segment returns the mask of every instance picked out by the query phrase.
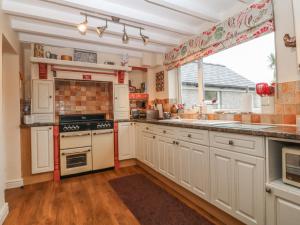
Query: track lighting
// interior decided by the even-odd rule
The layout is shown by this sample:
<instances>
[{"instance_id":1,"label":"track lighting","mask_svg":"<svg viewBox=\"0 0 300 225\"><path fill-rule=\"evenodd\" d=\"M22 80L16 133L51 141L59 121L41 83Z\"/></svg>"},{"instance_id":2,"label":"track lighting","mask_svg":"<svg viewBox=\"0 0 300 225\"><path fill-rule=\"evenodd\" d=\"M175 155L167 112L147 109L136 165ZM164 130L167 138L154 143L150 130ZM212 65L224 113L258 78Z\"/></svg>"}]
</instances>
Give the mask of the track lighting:
<instances>
[{"instance_id":1,"label":"track lighting","mask_svg":"<svg viewBox=\"0 0 300 225\"><path fill-rule=\"evenodd\" d=\"M129 41L129 37L126 32L126 28L124 23L123 35L122 40L124 44L127 44Z\"/></svg>"},{"instance_id":2,"label":"track lighting","mask_svg":"<svg viewBox=\"0 0 300 225\"><path fill-rule=\"evenodd\" d=\"M149 41L149 37L145 35L142 34L142 28L140 28L140 35L143 41L144 45L147 45Z\"/></svg>"},{"instance_id":3,"label":"track lighting","mask_svg":"<svg viewBox=\"0 0 300 225\"><path fill-rule=\"evenodd\" d=\"M84 22L81 23L77 25L78 31L79 29L80 34L85 35L87 30L88 20L87 19L87 15L85 15L85 19Z\"/></svg>"},{"instance_id":4,"label":"track lighting","mask_svg":"<svg viewBox=\"0 0 300 225\"><path fill-rule=\"evenodd\" d=\"M106 25L105 26L97 27L96 30L100 38L101 37L102 37L104 32L107 28L108 27L107 24L107 19L106 21Z\"/></svg>"},{"instance_id":5,"label":"track lighting","mask_svg":"<svg viewBox=\"0 0 300 225\"><path fill-rule=\"evenodd\" d=\"M149 41L149 37L143 34L142 35L142 30L144 30L144 28L130 24L126 23L120 21L120 18L116 17L111 17L111 19L100 17L102 16L95 15L95 13L91 13L81 12L80 14L84 16L85 18L85 20L81 23L77 25L77 28L79 32L83 35L85 35L87 31L88 27L88 17L89 17L101 20L105 20L106 22L105 26L102 26L96 27L96 31L99 36L101 38L108 27L108 22L112 22L121 25L123 25L123 31L122 40L124 44L127 44L128 43L130 38L129 37L126 31L126 26L141 30L140 31L140 36L143 41L144 45L147 45Z\"/></svg>"}]
</instances>

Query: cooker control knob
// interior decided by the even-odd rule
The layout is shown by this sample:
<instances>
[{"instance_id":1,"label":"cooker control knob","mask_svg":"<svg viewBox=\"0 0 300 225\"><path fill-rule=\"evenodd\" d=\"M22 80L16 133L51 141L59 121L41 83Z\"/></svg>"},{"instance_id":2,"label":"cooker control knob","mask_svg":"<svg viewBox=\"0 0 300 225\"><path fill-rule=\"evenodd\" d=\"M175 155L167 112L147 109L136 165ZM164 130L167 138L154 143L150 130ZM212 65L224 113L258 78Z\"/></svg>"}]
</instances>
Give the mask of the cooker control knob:
<instances>
[{"instance_id":1,"label":"cooker control knob","mask_svg":"<svg viewBox=\"0 0 300 225\"><path fill-rule=\"evenodd\" d=\"M63 128L63 131L67 131L67 127L65 125Z\"/></svg>"},{"instance_id":2,"label":"cooker control knob","mask_svg":"<svg viewBox=\"0 0 300 225\"><path fill-rule=\"evenodd\" d=\"M101 128L99 123L97 126L97 129L100 129Z\"/></svg>"},{"instance_id":3,"label":"cooker control knob","mask_svg":"<svg viewBox=\"0 0 300 225\"><path fill-rule=\"evenodd\" d=\"M75 130L79 130L80 128L77 124L75 127Z\"/></svg>"}]
</instances>

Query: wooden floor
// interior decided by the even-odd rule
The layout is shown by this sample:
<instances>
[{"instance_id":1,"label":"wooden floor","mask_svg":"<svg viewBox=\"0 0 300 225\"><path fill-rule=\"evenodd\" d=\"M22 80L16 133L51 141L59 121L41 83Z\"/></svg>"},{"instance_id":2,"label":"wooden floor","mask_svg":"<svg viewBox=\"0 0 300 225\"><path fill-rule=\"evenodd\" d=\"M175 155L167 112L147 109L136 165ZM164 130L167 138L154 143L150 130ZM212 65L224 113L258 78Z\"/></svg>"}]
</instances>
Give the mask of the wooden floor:
<instances>
[{"instance_id":1,"label":"wooden floor","mask_svg":"<svg viewBox=\"0 0 300 225\"><path fill-rule=\"evenodd\" d=\"M99 225L138 225L139 223L118 197L109 184L108 180L119 177L137 173L143 173L153 181L161 186L173 195L177 195L173 191L156 179L137 166L133 166L117 170L113 170L100 173L64 179L59 183L48 182L26 186L23 189L19 188L6 191L6 200L9 204L10 212L4 224L5 225ZM177 197L193 208L205 217L216 224L223 224L179 195Z\"/></svg>"}]
</instances>

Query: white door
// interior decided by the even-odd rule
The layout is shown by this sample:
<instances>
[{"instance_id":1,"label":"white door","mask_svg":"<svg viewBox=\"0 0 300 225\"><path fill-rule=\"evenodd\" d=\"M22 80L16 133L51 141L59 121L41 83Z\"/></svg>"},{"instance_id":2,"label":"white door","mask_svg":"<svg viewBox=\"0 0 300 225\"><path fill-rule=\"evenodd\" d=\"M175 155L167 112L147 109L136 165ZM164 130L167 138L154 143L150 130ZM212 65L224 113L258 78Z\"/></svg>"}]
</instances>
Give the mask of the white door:
<instances>
[{"instance_id":1,"label":"white door","mask_svg":"<svg viewBox=\"0 0 300 225\"><path fill-rule=\"evenodd\" d=\"M298 66L299 70L300 68L300 36L300 1L298 0L293 0L294 19L295 28L296 38L297 58Z\"/></svg>"},{"instance_id":2,"label":"white door","mask_svg":"<svg viewBox=\"0 0 300 225\"><path fill-rule=\"evenodd\" d=\"M209 149L207 146L203 146L198 144L193 144L186 142L180 142L179 147L179 181L181 185L200 197L204 199L209 200Z\"/></svg>"},{"instance_id":3,"label":"white door","mask_svg":"<svg viewBox=\"0 0 300 225\"><path fill-rule=\"evenodd\" d=\"M232 215L246 224L256 224L263 225L265 220L264 179L264 159L247 155L214 148L210 148L211 176L211 202L218 207Z\"/></svg>"},{"instance_id":4,"label":"white door","mask_svg":"<svg viewBox=\"0 0 300 225\"><path fill-rule=\"evenodd\" d=\"M119 123L118 128L118 144L119 156L119 160L123 160L132 158L133 157L132 153L132 149L130 145L131 144L130 137L131 139L130 124L129 122L122 122L124 123Z\"/></svg>"},{"instance_id":5,"label":"white door","mask_svg":"<svg viewBox=\"0 0 300 225\"><path fill-rule=\"evenodd\" d=\"M157 149L157 169L161 174L166 176L167 174L167 151L170 151L167 149L173 148L171 147L175 148L176 147L175 142L174 140L169 138L164 137L160 137L158 138Z\"/></svg>"},{"instance_id":6,"label":"white door","mask_svg":"<svg viewBox=\"0 0 300 225\"><path fill-rule=\"evenodd\" d=\"M156 146L155 141L156 143L155 138L156 138L155 135L147 133L144 132L143 135L143 155L144 155L143 159L144 163L148 165L149 167L154 168L155 166L155 150Z\"/></svg>"},{"instance_id":7,"label":"white door","mask_svg":"<svg viewBox=\"0 0 300 225\"><path fill-rule=\"evenodd\" d=\"M53 129L50 125L46 127L32 127L31 130L31 145L32 167L32 174L34 174L46 172L53 171L54 167L54 159L53 138Z\"/></svg>"},{"instance_id":8,"label":"white door","mask_svg":"<svg viewBox=\"0 0 300 225\"><path fill-rule=\"evenodd\" d=\"M165 152L166 162L166 175L167 177L175 182L178 182L178 175L179 177L178 170L179 165L178 160L178 146L172 142L172 144L170 143L166 144ZM177 141L176 143L178 143Z\"/></svg>"},{"instance_id":9,"label":"white door","mask_svg":"<svg viewBox=\"0 0 300 225\"><path fill-rule=\"evenodd\" d=\"M143 138L142 134L143 126L142 124L136 123L135 126L135 151L136 157L137 159L142 161L142 154L143 142L142 138Z\"/></svg>"},{"instance_id":10,"label":"white door","mask_svg":"<svg viewBox=\"0 0 300 225\"><path fill-rule=\"evenodd\" d=\"M122 85L117 84L115 85L114 86L114 119L129 119L129 94L128 85L120 84Z\"/></svg>"},{"instance_id":11,"label":"white door","mask_svg":"<svg viewBox=\"0 0 300 225\"><path fill-rule=\"evenodd\" d=\"M275 188L269 188L269 193L266 193L266 198L267 220L267 225L298 225L300 220L300 202L299 189L289 186L290 192L286 191L284 186L279 189Z\"/></svg>"},{"instance_id":12,"label":"white door","mask_svg":"<svg viewBox=\"0 0 300 225\"><path fill-rule=\"evenodd\" d=\"M233 175L232 160L232 156L230 152L216 149L211 147L210 152L210 156L211 178L211 202L218 207L227 212L231 213L233 209Z\"/></svg>"},{"instance_id":13,"label":"white door","mask_svg":"<svg viewBox=\"0 0 300 225\"><path fill-rule=\"evenodd\" d=\"M33 80L32 83L32 113L53 113L54 99L53 94L54 96L53 81L47 80Z\"/></svg>"}]
</instances>

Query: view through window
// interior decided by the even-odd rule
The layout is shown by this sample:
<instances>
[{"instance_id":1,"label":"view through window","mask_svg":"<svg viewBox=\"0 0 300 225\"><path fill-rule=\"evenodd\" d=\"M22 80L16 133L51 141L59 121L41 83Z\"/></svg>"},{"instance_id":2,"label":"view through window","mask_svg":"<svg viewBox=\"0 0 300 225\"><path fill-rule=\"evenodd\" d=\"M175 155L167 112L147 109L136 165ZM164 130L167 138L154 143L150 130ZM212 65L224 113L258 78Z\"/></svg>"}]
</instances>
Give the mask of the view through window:
<instances>
[{"instance_id":1,"label":"view through window","mask_svg":"<svg viewBox=\"0 0 300 225\"><path fill-rule=\"evenodd\" d=\"M190 108L201 103L203 99L208 108L213 111L221 110L224 111L239 111L242 104L243 94L247 92L252 93L252 110L255 112L260 112L261 103L260 102L260 97L256 94L255 89L256 83L265 82L270 84L276 80L275 61L275 50L274 33L261 37L225 50L205 58L181 66L179 71L180 77L181 102L185 104L185 108Z\"/></svg>"}]
</instances>

